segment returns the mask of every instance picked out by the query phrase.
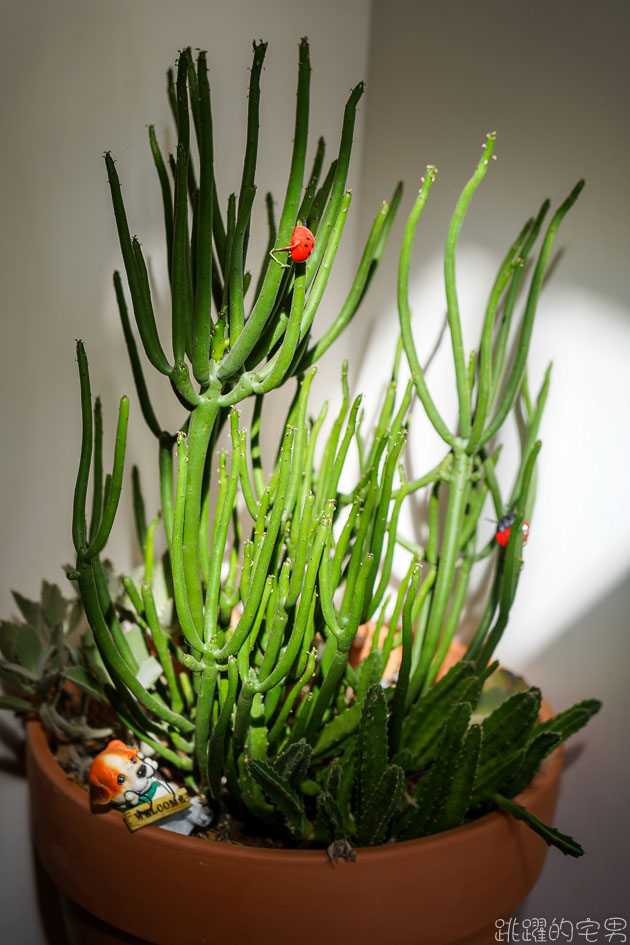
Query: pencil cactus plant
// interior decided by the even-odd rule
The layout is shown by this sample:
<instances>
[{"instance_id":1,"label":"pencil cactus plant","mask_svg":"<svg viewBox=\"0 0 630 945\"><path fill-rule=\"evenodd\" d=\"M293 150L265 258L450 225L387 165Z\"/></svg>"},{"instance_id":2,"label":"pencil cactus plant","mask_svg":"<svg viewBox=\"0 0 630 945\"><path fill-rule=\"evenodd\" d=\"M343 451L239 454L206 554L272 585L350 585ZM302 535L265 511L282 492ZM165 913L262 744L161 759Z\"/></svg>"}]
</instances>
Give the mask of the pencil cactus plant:
<instances>
[{"instance_id":1,"label":"pencil cactus plant","mask_svg":"<svg viewBox=\"0 0 630 945\"><path fill-rule=\"evenodd\" d=\"M505 807L566 853L581 854L579 844L539 821L511 799L530 781L545 756L596 712L600 703L590 699L546 722L539 722L540 692L533 687L506 697L491 711L484 711L484 692L497 668L491 657L505 627L518 582L525 519L532 512L539 426L548 389L549 371L535 404L528 396L526 362L536 304L558 226L582 189L579 184L551 218L534 267L512 361L507 356L527 260L542 227L548 204L522 229L501 265L487 305L478 356L465 357L455 289L455 249L464 214L493 154L494 136L488 136L480 163L457 203L445 245L446 291L459 406L457 426L449 430L431 398L413 339L408 284L414 232L436 172L429 168L405 228L397 283L401 334L389 386L372 431L362 434L361 397L351 399L344 365L341 406L323 443L327 403L311 418L308 399L318 359L353 318L383 251L402 190L378 211L345 304L329 330L314 343L311 334L351 202L346 184L359 84L346 104L338 155L320 184L325 145L318 143L311 177L305 181L310 68L307 42L300 43L295 131L288 184L277 230L268 194L269 242L255 286L247 270L248 239L255 193L259 83L266 45L254 43L245 156L240 191L228 199L225 225L214 175L211 106L205 54L182 53L168 88L178 134L177 155L165 163L152 127L148 136L161 188L172 299L172 360L167 357L157 330L143 249L130 232L114 160L105 156L134 321L148 362L168 380L185 413L180 432L164 431L150 400L119 274L114 285L141 411L158 442L161 508L148 525L138 471L133 471L135 521L144 562L140 571L115 584L102 557L117 511L123 478L129 401L121 399L111 475L104 477L101 404L92 400L85 346L77 343L83 434L71 525L77 560L67 576L77 585L90 628L71 641L55 626L56 677L39 684L15 668L33 633L13 625L3 636L4 676L23 693L12 707L55 705L56 718L71 708L60 680L71 680L85 699L109 704L117 725L146 743L216 808L266 830L281 829L292 844L328 846L330 858L352 855L352 847L416 837L455 826L497 805ZM439 676L458 626L474 563L493 554L495 574L487 605L464 659ZM419 479L408 481L401 462L415 394L447 447L444 459ZM498 485L496 436L518 399L523 402L528 426L521 461L507 504ZM278 437L262 410L265 394L296 379L274 463L263 468L260 442ZM425 546L419 548L398 533L399 513L408 496L424 488L430 492ZM499 518L508 509L514 516L508 546L477 546L477 526L488 494ZM313 232L316 246L308 259L283 266L270 251L287 245L298 220ZM388 594L396 545L408 549L411 562L396 594ZM357 664L351 657L359 629L372 621L371 652ZM341 476L351 449L359 458L353 487L341 492ZM253 399L251 427L242 427L237 404ZM398 654L396 677L385 687L382 675L393 652ZM404 391L399 379L403 349L412 372ZM212 471L218 468L216 500L211 499ZM220 448L219 433L226 426L229 446ZM156 553L159 531L166 549ZM194 159L191 124L198 143Z\"/></svg>"}]
</instances>

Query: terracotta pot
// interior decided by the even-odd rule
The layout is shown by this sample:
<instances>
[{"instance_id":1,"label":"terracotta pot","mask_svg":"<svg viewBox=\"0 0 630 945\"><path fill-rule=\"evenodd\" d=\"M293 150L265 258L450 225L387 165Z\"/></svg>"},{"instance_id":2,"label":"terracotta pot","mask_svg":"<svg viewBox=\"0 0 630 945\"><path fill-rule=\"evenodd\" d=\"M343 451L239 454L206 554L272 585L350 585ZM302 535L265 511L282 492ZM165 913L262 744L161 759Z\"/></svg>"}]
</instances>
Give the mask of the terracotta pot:
<instances>
[{"instance_id":1,"label":"terracotta pot","mask_svg":"<svg viewBox=\"0 0 630 945\"><path fill-rule=\"evenodd\" d=\"M541 870L548 847L528 827L499 811L463 826L426 838L358 850L356 861L330 866L323 851L269 850L182 837L151 825L131 835L118 812L91 814L87 793L68 779L55 761L39 722L30 722L27 733L32 833L36 850L46 871L72 901L99 919L155 945L239 945L253 941L259 945L336 945L349 939L368 945L394 941L399 945L483 945L494 942L495 920L509 915L534 884ZM517 800L546 822L553 822L563 756L559 749L550 756L533 782ZM86 945L134 941L76 911L83 922L71 941ZM543 703L543 719L553 714Z\"/></svg>"}]
</instances>

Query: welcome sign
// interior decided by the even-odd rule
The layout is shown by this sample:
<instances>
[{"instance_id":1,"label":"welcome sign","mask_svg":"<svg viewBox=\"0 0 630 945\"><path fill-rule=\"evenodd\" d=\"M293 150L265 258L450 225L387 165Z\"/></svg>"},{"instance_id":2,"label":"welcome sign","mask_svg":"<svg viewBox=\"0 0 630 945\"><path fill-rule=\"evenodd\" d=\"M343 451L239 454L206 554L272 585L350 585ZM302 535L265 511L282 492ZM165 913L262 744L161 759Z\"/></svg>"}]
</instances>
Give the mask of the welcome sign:
<instances>
[{"instance_id":1,"label":"welcome sign","mask_svg":"<svg viewBox=\"0 0 630 945\"><path fill-rule=\"evenodd\" d=\"M185 788L179 788L174 794L158 797L139 805L123 814L124 819L129 831L134 832L143 827L156 822L177 812L189 808L191 803Z\"/></svg>"}]
</instances>

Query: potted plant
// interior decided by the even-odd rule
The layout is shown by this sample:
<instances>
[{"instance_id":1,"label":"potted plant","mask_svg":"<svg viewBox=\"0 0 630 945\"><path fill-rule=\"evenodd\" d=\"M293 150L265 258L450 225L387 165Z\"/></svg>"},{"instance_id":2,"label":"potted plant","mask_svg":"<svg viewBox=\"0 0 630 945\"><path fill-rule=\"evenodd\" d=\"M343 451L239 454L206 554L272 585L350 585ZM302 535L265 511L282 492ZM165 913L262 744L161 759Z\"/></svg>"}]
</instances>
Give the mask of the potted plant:
<instances>
[{"instance_id":1,"label":"potted plant","mask_svg":"<svg viewBox=\"0 0 630 945\"><path fill-rule=\"evenodd\" d=\"M326 406L311 420L308 401L316 363L357 312L384 248L402 189L378 211L345 304L327 332L314 343L312 329L344 227L351 196L345 190L359 84L346 104L338 156L322 179L324 145L319 141L310 178L305 183L310 69L308 43L300 43L295 133L285 200L276 229L272 199L267 197L269 244L255 281L246 266L255 187L259 86L266 45L254 43L246 146L239 196L230 195L224 220L213 170L212 120L205 53L183 52L168 87L178 134L177 155L165 163L152 128L148 134L161 189L172 300L172 359L166 354L156 325L149 276L139 240L131 237L116 166L108 153L106 162L129 294L144 356L171 386L184 414L179 432L164 431L151 402L121 280L115 273L114 284L140 408L157 441L161 510L147 522L138 469L133 471L135 523L144 563L138 572L118 579L102 556L119 506L130 401L121 399L111 473L104 478L101 404L92 400L85 345L77 342L83 433L71 524L77 560L66 571L80 598L68 602L56 588L44 584L40 605L15 596L25 622L2 624L2 677L14 691L1 704L38 714L75 778L84 781L89 760L114 734L153 752L170 777L207 801L215 817L209 839L176 837L152 826L130 835L117 811L93 814L86 794L57 766L41 726L29 726L29 755L34 841L46 868L73 900L119 928L153 942L318 940L345 936L345 923L369 942L391 933L402 941L484 943L495 920L509 913L536 879L548 843L579 856L579 844L550 827L561 764L557 747L600 707L590 699L554 717L537 689L521 683L513 693L499 687L493 655L516 592L525 530L533 504L539 427L550 376L534 403L527 389L526 362L537 298L559 224L582 188L577 186L548 224L531 278L521 324L510 332L525 270L548 207L525 225L505 257L490 294L478 356L464 357L455 286L455 249L464 214L493 154L494 136L488 135L480 163L457 204L445 245L446 290L459 405L458 425L451 431L431 399L411 332L407 288L414 231L436 173L430 166L408 221L401 250L398 286L401 338L388 388L375 427L363 435L360 397L351 402L344 366L340 409L323 443ZM414 392L446 446L443 461L410 482L401 463ZM493 557L494 576L485 611L464 655L446 671L474 563ZM498 485L496 435L518 400L526 418L521 462L507 503ZM260 445L278 437L262 410L265 394L296 379L274 462L265 470ZM398 533L402 503L422 488L429 492L426 540L421 548ZM488 494L500 523L495 539L477 549L477 526ZM408 570L395 594L388 594L396 546L410 553ZM342 492L341 477L351 447L359 458L356 480ZM254 401L249 430L235 408L246 400ZM412 380L398 392L403 349ZM370 639L357 663L357 638ZM323 905L314 910L312 880ZM383 678L394 654L394 677ZM453 910L453 889L463 905Z\"/></svg>"}]
</instances>

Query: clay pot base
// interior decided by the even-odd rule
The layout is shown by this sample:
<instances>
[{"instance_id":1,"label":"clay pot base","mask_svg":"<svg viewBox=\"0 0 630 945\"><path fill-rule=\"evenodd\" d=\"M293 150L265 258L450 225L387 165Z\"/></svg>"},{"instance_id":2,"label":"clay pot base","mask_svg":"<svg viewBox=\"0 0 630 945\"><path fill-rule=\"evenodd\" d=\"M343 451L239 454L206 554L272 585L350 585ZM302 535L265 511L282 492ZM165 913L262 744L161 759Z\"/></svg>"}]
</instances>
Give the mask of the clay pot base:
<instances>
[{"instance_id":1,"label":"clay pot base","mask_svg":"<svg viewBox=\"0 0 630 945\"><path fill-rule=\"evenodd\" d=\"M152 945L146 940L130 935L98 919L79 906L66 896L61 893L62 908L68 936L68 945ZM496 927L494 921L490 925L469 937L462 939L452 945L490 945L496 941L495 937ZM337 945L337 939L331 937L328 941L328 945ZM240 945L240 943L232 940L227 945ZM366 939L362 945L371 945Z\"/></svg>"},{"instance_id":2,"label":"clay pot base","mask_svg":"<svg viewBox=\"0 0 630 945\"><path fill-rule=\"evenodd\" d=\"M154 945L237 945L250 942L262 945L336 945L349 937L366 945L395 941L399 945L486 945L494 940L495 919L509 915L536 882L548 850L543 840L521 823L499 811L462 826L427 838L357 850L357 861L329 866L325 851L260 849L181 837L151 826L131 835L117 812L91 814L87 794L69 780L55 762L39 722L27 725L28 764L33 842L45 870L71 899L99 919ZM552 824L562 766L562 751L552 753L529 788L516 799L540 818ZM104 945L127 938L103 938L89 939L84 929L79 945ZM542 718L553 714L545 703Z\"/></svg>"}]
</instances>

